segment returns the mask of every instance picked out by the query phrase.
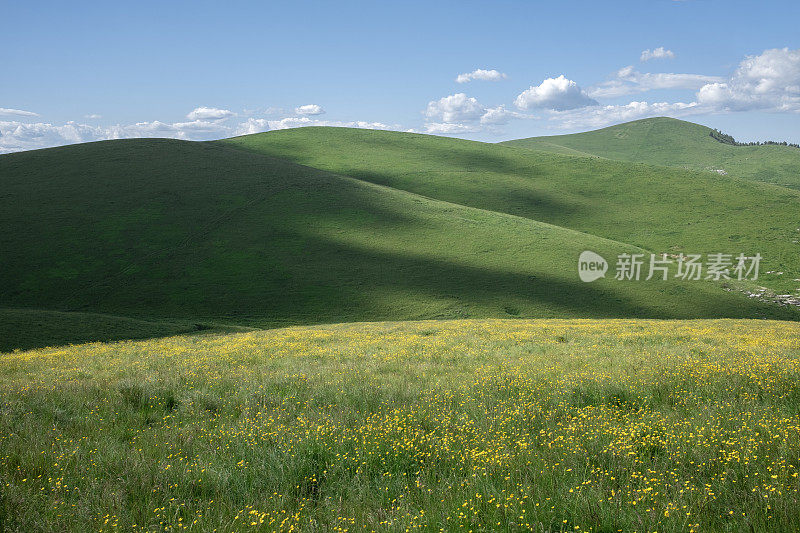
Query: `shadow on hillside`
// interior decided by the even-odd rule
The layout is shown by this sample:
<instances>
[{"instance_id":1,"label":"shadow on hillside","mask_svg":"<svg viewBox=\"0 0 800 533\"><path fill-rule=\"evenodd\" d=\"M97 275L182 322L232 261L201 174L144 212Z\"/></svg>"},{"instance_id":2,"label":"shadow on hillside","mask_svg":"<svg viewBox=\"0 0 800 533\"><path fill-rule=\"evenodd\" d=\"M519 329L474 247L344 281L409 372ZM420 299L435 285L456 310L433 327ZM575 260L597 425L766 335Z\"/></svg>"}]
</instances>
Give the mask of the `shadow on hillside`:
<instances>
[{"instance_id":1,"label":"shadow on hillside","mask_svg":"<svg viewBox=\"0 0 800 533\"><path fill-rule=\"evenodd\" d=\"M754 318L772 316L800 318L792 312L752 302L710 284L696 285L697 289L675 282L629 283L609 281L589 284L580 281L571 270L561 277L535 270L533 264L530 273L513 272L500 268L471 266L446 260L355 247L312 237L298 237L320 254L320 261L295 274L301 286L315 286L323 292L331 291L331 303L338 307L353 301L355 309L369 310L366 320L373 316L392 317L386 310L376 306L372 294L400 294L413 300L416 295L423 299L432 298L463 308L466 316L487 316L510 317L503 308L518 307L520 316L534 317L657 318ZM333 257L350 267L344 275L325 275L327 259ZM432 318L412 313L407 318ZM297 294L295 302L302 301L302 294ZM549 267L538 264L539 269Z\"/></svg>"},{"instance_id":2,"label":"shadow on hillside","mask_svg":"<svg viewBox=\"0 0 800 533\"><path fill-rule=\"evenodd\" d=\"M225 144L238 150L281 158L368 182L390 187L453 203L510 214L543 221L549 221L592 209L591 204L568 202L543 191L536 191L535 183L558 177L543 169L541 163L534 161L535 155L524 163L507 156L518 152L506 151L504 147L459 139L431 139L427 137L406 136L391 132L355 130L344 133L335 128L309 139L303 136L298 139L282 138L279 145L252 146L242 143ZM341 142L343 155L336 164L315 163L314 151L331 149L329 143L334 146ZM445 180L448 174L454 174L462 183L447 183L447 189L437 189L445 182L431 180L430 176L442 175ZM489 190L488 183L473 182L475 174L492 174L498 185ZM399 158L412 171L395 167L394 161ZM354 159L360 160L359 166L347 163ZM421 176L413 182L409 181L414 174ZM358 154L346 153L345 146ZM529 181L529 187L518 183Z\"/></svg>"},{"instance_id":3,"label":"shadow on hillside","mask_svg":"<svg viewBox=\"0 0 800 533\"><path fill-rule=\"evenodd\" d=\"M181 275L185 266L174 270L175 276L157 283L131 276L114 289L114 303L108 302L108 288L92 288L81 295L81 311L121 313L135 309L138 316L170 316L170 322L220 322L250 326L273 327L300 324L367 321L450 318L774 318L798 320L797 313L748 301L713 288L677 294L673 291L660 292L657 282L635 294L622 291L612 282L587 284L546 274L512 272L492 267L476 267L445 260L358 248L297 233L278 237L299 242L298 250L281 259L289 266L276 275L267 265L256 262L235 272L225 270L213 278ZM37 331L35 339L7 336L2 348L36 347L73 342L100 341L167 336L190 331L170 328L146 331L141 324L126 324L122 327L81 323L72 331ZM181 250L173 259L176 265L192 265L215 270L204 249ZM0 330L15 329L14 325L0 324Z\"/></svg>"},{"instance_id":4,"label":"shadow on hillside","mask_svg":"<svg viewBox=\"0 0 800 533\"><path fill-rule=\"evenodd\" d=\"M273 235L274 239L293 243L297 246L281 256L277 263L243 262L236 272L220 269L203 247L184 250L171 259L177 265L193 265L197 272L217 272L213 278L198 276L179 276L156 285L138 283L134 276L118 287L114 303L122 309L148 307L141 313L170 311L176 317L227 321L240 324L273 325L332 322L482 317L689 318L799 318L790 312L750 301L705 284L686 288L686 284L602 281L591 284L582 283L575 274L574 280L540 272L532 266L530 273L512 272L491 266L477 267L446 260L356 247L306 234L286 233ZM83 309L104 309L105 290L91 290L84 293ZM270 252L268 245L260 251L266 258Z\"/></svg>"},{"instance_id":5,"label":"shadow on hillside","mask_svg":"<svg viewBox=\"0 0 800 533\"><path fill-rule=\"evenodd\" d=\"M236 329L215 324L183 322L153 321L105 314L55 311L36 309L10 309L0 308L0 353L22 350L95 342L105 342L121 340L160 338L173 335L228 332Z\"/></svg>"},{"instance_id":6,"label":"shadow on hillside","mask_svg":"<svg viewBox=\"0 0 800 533\"><path fill-rule=\"evenodd\" d=\"M85 145L39 156L4 158L0 164L8 177L1 206L9 231L2 236L4 249L14 251L0 258L0 306L107 313L189 323L220 322L269 326L306 323L474 317L798 318L796 314L725 293L714 287L674 284L581 283L566 248L578 234L530 239L525 236L542 228L506 217L475 233L487 218L451 205L423 209L425 201L394 190L374 196L375 186L267 156L242 157L242 151L215 144L154 142L149 151L139 151L146 143L122 144L95 160L89 158L97 146ZM433 147L419 157L448 158L464 168L498 167L496 161L458 149ZM102 340L103 324L80 321L67 327L88 329L94 340ZM562 212L566 207L545 197L543 209ZM564 275L547 261L556 259L564 266ZM19 321L6 332L32 327ZM32 159L21 171L15 165L24 158ZM347 242L365 242L370 235L374 242L358 246ZM522 204L537 201L534 197L522 197ZM213 157L196 158L199 149ZM149 327L127 323L126 328ZM542 255L532 251L541 245Z\"/></svg>"}]
</instances>

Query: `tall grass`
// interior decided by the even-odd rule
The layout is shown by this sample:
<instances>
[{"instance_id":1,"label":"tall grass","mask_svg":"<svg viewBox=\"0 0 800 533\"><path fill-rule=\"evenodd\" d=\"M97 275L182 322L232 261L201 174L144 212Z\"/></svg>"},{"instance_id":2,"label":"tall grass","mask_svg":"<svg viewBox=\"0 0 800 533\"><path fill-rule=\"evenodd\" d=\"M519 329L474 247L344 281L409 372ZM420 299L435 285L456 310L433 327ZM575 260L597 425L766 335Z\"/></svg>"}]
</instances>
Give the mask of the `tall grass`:
<instances>
[{"instance_id":1,"label":"tall grass","mask_svg":"<svg viewBox=\"0 0 800 533\"><path fill-rule=\"evenodd\" d=\"M364 324L298 328L220 336L187 337L20 352L0 356L0 528L8 531L169 530L367 530L702 531L798 531L800 448L800 325L780 322L724 321L493 320Z\"/></svg>"}]
</instances>

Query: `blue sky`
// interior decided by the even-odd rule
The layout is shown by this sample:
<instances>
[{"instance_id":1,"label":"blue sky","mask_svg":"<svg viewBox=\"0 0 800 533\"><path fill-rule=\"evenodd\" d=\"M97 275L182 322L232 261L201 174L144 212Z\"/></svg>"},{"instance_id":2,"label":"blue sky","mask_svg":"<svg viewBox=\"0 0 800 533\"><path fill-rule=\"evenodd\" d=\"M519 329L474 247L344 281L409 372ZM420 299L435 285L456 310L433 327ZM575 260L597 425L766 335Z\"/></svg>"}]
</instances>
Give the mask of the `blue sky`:
<instances>
[{"instance_id":1,"label":"blue sky","mask_svg":"<svg viewBox=\"0 0 800 533\"><path fill-rule=\"evenodd\" d=\"M205 139L300 125L352 125L452 135L486 141L582 131L648 116L669 115L720 128L741 140L800 140L800 3L653 0L630 2L157 2L3 2L0 7L0 152L107 138L153 136Z\"/></svg>"}]
</instances>

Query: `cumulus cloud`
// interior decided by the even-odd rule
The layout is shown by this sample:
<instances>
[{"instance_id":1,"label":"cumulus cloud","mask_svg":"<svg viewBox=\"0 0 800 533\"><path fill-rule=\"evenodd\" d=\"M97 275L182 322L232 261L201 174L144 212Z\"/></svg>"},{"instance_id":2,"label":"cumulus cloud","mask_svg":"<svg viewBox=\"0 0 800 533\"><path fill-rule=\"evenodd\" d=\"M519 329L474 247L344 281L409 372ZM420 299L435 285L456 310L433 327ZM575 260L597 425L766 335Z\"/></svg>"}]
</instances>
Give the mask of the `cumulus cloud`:
<instances>
[{"instance_id":1,"label":"cumulus cloud","mask_svg":"<svg viewBox=\"0 0 800 533\"><path fill-rule=\"evenodd\" d=\"M556 127L571 128L594 128L620 122L655 116L680 117L718 112L758 110L781 112L800 112L800 50L782 49L765 50L761 54L745 57L729 77L668 73L641 73L631 65L617 71L613 78L586 91L564 76L546 79L519 94L514 101L517 110L502 105L488 106L463 93L452 94L429 102L423 112L425 121L422 131L434 134L455 135L491 131L513 120L538 118L523 112L530 109L542 109L540 115ZM291 110L270 109L268 113L247 113L232 121L236 114L226 109L199 107L188 114L186 121L176 122L151 121L109 126L99 126L74 122L58 125L28 120L39 115L29 111L0 108L0 116L13 117L0 122L0 153L97 140L136 137L166 137L190 140L205 140L272 130L308 126L326 126L402 130L399 126L379 122L322 120L316 116L325 111L317 104L307 104ZM601 105L595 100L639 93L656 89L686 89L695 92L695 101L673 102L634 101L618 105ZM96 115L86 115L86 119L101 118Z\"/></svg>"},{"instance_id":2,"label":"cumulus cloud","mask_svg":"<svg viewBox=\"0 0 800 533\"><path fill-rule=\"evenodd\" d=\"M310 116L324 114L325 110L319 105L315 104L309 104L305 105L302 105L295 108L295 113L299 115Z\"/></svg>"},{"instance_id":3,"label":"cumulus cloud","mask_svg":"<svg viewBox=\"0 0 800 533\"><path fill-rule=\"evenodd\" d=\"M247 135L259 133L267 131L270 129L268 119L258 118L252 118L252 117L247 120L238 124L234 132L235 136L243 135Z\"/></svg>"},{"instance_id":4,"label":"cumulus cloud","mask_svg":"<svg viewBox=\"0 0 800 533\"><path fill-rule=\"evenodd\" d=\"M533 108L541 108L559 111L594 105L599 103L586 94L574 81L567 79L563 74L556 78L547 78L539 86L532 86L517 96L514 104L519 108L525 110Z\"/></svg>"},{"instance_id":5,"label":"cumulus cloud","mask_svg":"<svg viewBox=\"0 0 800 533\"><path fill-rule=\"evenodd\" d=\"M49 131L45 126L53 126L42 124L31 124L14 121L0 121L0 153L4 153L38 147L38 143L44 143L55 144L53 137L57 137L61 144L65 143L59 133Z\"/></svg>"},{"instance_id":6,"label":"cumulus cloud","mask_svg":"<svg viewBox=\"0 0 800 533\"><path fill-rule=\"evenodd\" d=\"M509 78L506 74L493 69L489 70L481 69L477 69L471 72L459 74L456 79L456 82L461 83L466 83L474 80L487 81L498 81Z\"/></svg>"},{"instance_id":7,"label":"cumulus cloud","mask_svg":"<svg viewBox=\"0 0 800 533\"><path fill-rule=\"evenodd\" d=\"M731 111L745 111L758 110L776 112L800 112L800 51L783 48L766 50L759 55L747 56L729 78L689 74L643 74L630 67L626 67L617 73L615 80L599 85L588 93L593 97L611 97L654 89L668 88L693 89L697 90L694 102L660 102L652 103L635 101L622 105L595 106L551 113L550 119L564 128L600 127L615 123L655 116L681 117L691 115Z\"/></svg>"},{"instance_id":8,"label":"cumulus cloud","mask_svg":"<svg viewBox=\"0 0 800 533\"><path fill-rule=\"evenodd\" d=\"M508 110L502 105L494 107L483 106L475 97L470 97L463 93L457 93L429 102L425 111L426 122L424 131L433 134L453 134L474 133L480 131L485 127L492 127L502 125L515 118L532 118L528 115Z\"/></svg>"},{"instance_id":9,"label":"cumulus cloud","mask_svg":"<svg viewBox=\"0 0 800 533\"><path fill-rule=\"evenodd\" d=\"M84 118L93 120L102 118L102 115L98 114L86 114L88 115L84 115Z\"/></svg>"},{"instance_id":10,"label":"cumulus cloud","mask_svg":"<svg viewBox=\"0 0 800 533\"><path fill-rule=\"evenodd\" d=\"M15 109L5 108L0 107L0 116L8 116L31 117L36 117L40 116L39 114L34 112L22 110Z\"/></svg>"},{"instance_id":11,"label":"cumulus cloud","mask_svg":"<svg viewBox=\"0 0 800 533\"><path fill-rule=\"evenodd\" d=\"M103 132L98 128L72 122L57 126L49 123L27 123L16 121L0 121L0 153L5 153L87 141L98 140L103 137Z\"/></svg>"},{"instance_id":12,"label":"cumulus cloud","mask_svg":"<svg viewBox=\"0 0 800 533\"><path fill-rule=\"evenodd\" d=\"M666 49L662 46L652 50L648 49L643 51L640 56L640 61L644 62L648 61L652 59L673 59L676 55L670 50Z\"/></svg>"},{"instance_id":13,"label":"cumulus cloud","mask_svg":"<svg viewBox=\"0 0 800 533\"><path fill-rule=\"evenodd\" d=\"M428 103L425 115L430 121L439 121L445 123L451 123L466 122L478 120L485 112L485 108L473 97L469 97L463 93L456 93Z\"/></svg>"},{"instance_id":14,"label":"cumulus cloud","mask_svg":"<svg viewBox=\"0 0 800 533\"><path fill-rule=\"evenodd\" d=\"M594 98L611 98L661 89L684 89L697 90L707 84L723 81L722 77L694 74L672 73L641 73L632 66L626 66L615 73L614 78L589 89L588 94Z\"/></svg>"},{"instance_id":15,"label":"cumulus cloud","mask_svg":"<svg viewBox=\"0 0 800 533\"><path fill-rule=\"evenodd\" d=\"M697 94L698 103L723 111L736 111L763 110L781 112L800 112L800 49L794 50L785 48L767 50L759 55L746 57L728 80L709 83L700 88Z\"/></svg>"},{"instance_id":16,"label":"cumulus cloud","mask_svg":"<svg viewBox=\"0 0 800 533\"><path fill-rule=\"evenodd\" d=\"M236 116L231 110L206 107L197 107L185 116L190 120L222 120Z\"/></svg>"}]
</instances>

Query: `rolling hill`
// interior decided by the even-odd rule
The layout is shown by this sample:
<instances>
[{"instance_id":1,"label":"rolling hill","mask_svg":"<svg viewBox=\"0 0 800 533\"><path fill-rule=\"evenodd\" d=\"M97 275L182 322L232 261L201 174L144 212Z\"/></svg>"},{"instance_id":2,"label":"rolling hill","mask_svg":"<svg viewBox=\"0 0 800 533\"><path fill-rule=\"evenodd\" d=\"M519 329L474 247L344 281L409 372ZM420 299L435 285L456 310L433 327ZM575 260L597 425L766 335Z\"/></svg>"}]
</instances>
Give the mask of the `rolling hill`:
<instances>
[{"instance_id":1,"label":"rolling hill","mask_svg":"<svg viewBox=\"0 0 800 533\"><path fill-rule=\"evenodd\" d=\"M736 146L720 142L711 137L712 128L676 119L659 117L639 120L584 133L529 138L504 142L505 145L573 155L594 156L623 161L648 163L666 166L724 173L733 176L800 189L800 148L775 145L749 146Z\"/></svg>"},{"instance_id":2,"label":"rolling hill","mask_svg":"<svg viewBox=\"0 0 800 533\"><path fill-rule=\"evenodd\" d=\"M623 242L657 253L759 253L765 258L760 283L780 293L795 292L800 276L800 218L800 191L729 176L637 163L547 153L508 146L405 133L325 128L300 128L239 137L219 142L254 153L264 154L448 202L519 216Z\"/></svg>"},{"instance_id":3,"label":"rolling hill","mask_svg":"<svg viewBox=\"0 0 800 533\"><path fill-rule=\"evenodd\" d=\"M798 318L797 310L777 307L706 282L618 282L610 278L584 285L576 275L578 253L590 248L613 261L618 253L674 251L763 253L770 268L790 268L799 192L769 185L645 165L543 153L519 148L413 134L331 128L303 128L206 143L159 139L105 141L0 156L0 350L95 340L156 336L184 332L350 321L507 317ZM778 277L762 281L779 291L787 282Z\"/></svg>"}]
</instances>

